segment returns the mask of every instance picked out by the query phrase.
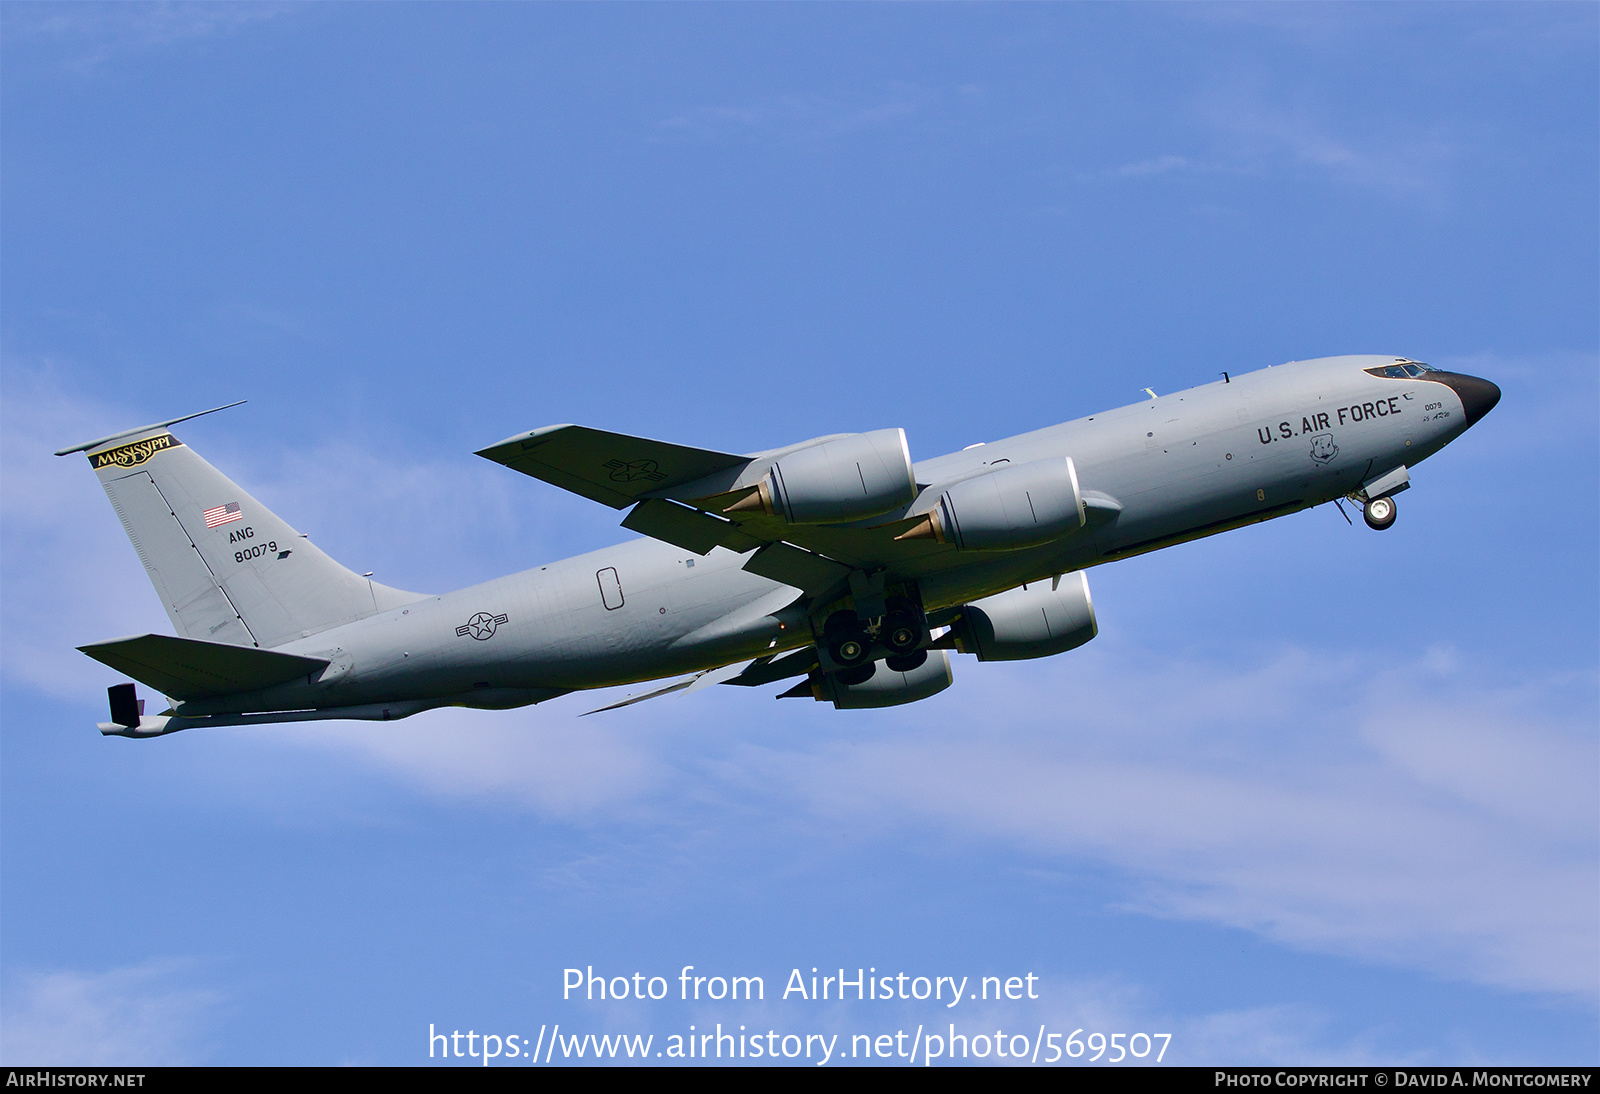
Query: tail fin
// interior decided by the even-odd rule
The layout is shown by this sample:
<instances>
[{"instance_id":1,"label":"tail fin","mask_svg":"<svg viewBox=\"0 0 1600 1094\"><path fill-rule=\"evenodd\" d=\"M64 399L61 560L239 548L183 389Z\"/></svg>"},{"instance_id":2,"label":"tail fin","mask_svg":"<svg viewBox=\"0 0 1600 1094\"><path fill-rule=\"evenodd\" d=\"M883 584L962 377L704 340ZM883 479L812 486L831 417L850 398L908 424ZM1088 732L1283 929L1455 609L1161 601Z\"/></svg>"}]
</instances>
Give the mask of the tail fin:
<instances>
[{"instance_id":1,"label":"tail fin","mask_svg":"<svg viewBox=\"0 0 1600 1094\"><path fill-rule=\"evenodd\" d=\"M423 598L378 584L341 566L161 426L146 427L64 452L84 449L180 636L206 641L270 648Z\"/></svg>"}]
</instances>

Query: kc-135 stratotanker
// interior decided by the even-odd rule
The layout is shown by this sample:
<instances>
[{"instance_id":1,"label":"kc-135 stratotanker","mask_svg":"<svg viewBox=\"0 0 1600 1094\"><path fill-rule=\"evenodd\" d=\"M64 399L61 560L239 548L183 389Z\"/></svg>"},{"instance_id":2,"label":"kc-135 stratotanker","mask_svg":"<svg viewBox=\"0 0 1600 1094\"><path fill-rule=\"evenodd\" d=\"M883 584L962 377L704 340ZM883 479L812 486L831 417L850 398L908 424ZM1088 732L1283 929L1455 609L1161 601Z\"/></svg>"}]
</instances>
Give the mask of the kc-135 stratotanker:
<instances>
[{"instance_id":1,"label":"kc-135 stratotanker","mask_svg":"<svg viewBox=\"0 0 1600 1094\"><path fill-rule=\"evenodd\" d=\"M506 710L582 690L683 677L603 709L715 684L758 686L798 680L778 697L811 697L848 710L921 701L951 685L951 649L989 661L1045 657L1080 647L1098 632L1086 569L1348 497L1374 530L1391 526L1411 469L1481 419L1501 398L1494 383L1399 357L1343 356L1267 368L914 464L902 428L826 436L754 455L735 455L565 424L538 428L480 450L479 456L627 513L622 526L645 537L439 596L400 591L344 568L174 437L166 421L61 450L86 453L179 635L146 634L85 645L82 652L168 697L165 711L148 715L133 682L111 686L108 735L154 737L187 728L326 719L395 720L443 705Z\"/></svg>"}]
</instances>

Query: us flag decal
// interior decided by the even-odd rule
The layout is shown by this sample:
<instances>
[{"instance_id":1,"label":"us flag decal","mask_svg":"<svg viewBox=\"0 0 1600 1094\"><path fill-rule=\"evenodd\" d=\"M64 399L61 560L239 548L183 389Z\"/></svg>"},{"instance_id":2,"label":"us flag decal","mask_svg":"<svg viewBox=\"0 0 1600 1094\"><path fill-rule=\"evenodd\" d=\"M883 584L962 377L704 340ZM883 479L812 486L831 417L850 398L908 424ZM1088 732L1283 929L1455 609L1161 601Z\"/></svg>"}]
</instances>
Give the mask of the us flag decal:
<instances>
[{"instance_id":1,"label":"us flag decal","mask_svg":"<svg viewBox=\"0 0 1600 1094\"><path fill-rule=\"evenodd\" d=\"M207 528L214 528L243 519L239 503L231 502L204 511L203 516Z\"/></svg>"}]
</instances>

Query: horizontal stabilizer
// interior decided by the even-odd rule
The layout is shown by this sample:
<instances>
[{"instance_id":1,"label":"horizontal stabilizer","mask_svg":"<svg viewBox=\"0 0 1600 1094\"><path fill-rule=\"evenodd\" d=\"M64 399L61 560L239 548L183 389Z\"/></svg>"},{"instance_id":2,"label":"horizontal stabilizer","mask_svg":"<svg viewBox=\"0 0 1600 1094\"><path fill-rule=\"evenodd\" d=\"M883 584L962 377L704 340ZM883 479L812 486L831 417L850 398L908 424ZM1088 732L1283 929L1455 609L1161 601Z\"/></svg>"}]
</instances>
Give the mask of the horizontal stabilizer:
<instances>
[{"instance_id":1,"label":"horizontal stabilizer","mask_svg":"<svg viewBox=\"0 0 1600 1094\"><path fill-rule=\"evenodd\" d=\"M751 457L698 449L575 425L552 425L514 436L475 453L525 474L620 510L645 497L716 474L749 465Z\"/></svg>"},{"instance_id":2,"label":"horizontal stabilizer","mask_svg":"<svg viewBox=\"0 0 1600 1094\"><path fill-rule=\"evenodd\" d=\"M137 725L127 726L114 722L97 724L102 735L141 738L161 736L192 728L257 725L325 720L393 721L448 704L448 700L427 699L340 707L189 717L166 715L142 716Z\"/></svg>"},{"instance_id":3,"label":"horizontal stabilizer","mask_svg":"<svg viewBox=\"0 0 1600 1094\"><path fill-rule=\"evenodd\" d=\"M82 646L79 651L175 700L192 700L236 693L254 691L322 671L329 661L248 647L162 635L149 634Z\"/></svg>"}]
</instances>

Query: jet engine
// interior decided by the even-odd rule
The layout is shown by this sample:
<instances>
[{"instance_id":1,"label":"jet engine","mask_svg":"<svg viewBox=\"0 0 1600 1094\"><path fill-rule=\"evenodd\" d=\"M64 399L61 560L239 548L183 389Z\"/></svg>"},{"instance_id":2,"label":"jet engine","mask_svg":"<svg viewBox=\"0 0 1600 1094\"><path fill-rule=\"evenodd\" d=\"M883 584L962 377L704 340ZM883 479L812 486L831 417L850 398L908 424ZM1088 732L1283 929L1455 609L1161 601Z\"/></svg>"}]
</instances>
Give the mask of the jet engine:
<instances>
[{"instance_id":1,"label":"jet engine","mask_svg":"<svg viewBox=\"0 0 1600 1094\"><path fill-rule=\"evenodd\" d=\"M774 462L765 476L750 493L725 509L724 513L764 512L795 524L843 523L874 516L909 504L918 493L904 430L887 429L841 437L786 453Z\"/></svg>"},{"instance_id":2,"label":"jet engine","mask_svg":"<svg viewBox=\"0 0 1600 1094\"><path fill-rule=\"evenodd\" d=\"M1081 646L1097 635L1097 625L1086 576L1080 571L1049 581L1035 582L967 604L954 628L956 649L974 654L982 661L1030 659L1053 655Z\"/></svg>"},{"instance_id":3,"label":"jet engine","mask_svg":"<svg viewBox=\"0 0 1600 1094\"><path fill-rule=\"evenodd\" d=\"M882 661L873 663L871 675L859 683L845 684L838 674L813 672L806 681L785 695L799 697L808 693L818 701L831 701L837 709L860 709L885 707L906 704L930 697L950 686L953 679L947 651L940 649L927 651L926 660L908 671L893 671Z\"/></svg>"},{"instance_id":4,"label":"jet engine","mask_svg":"<svg viewBox=\"0 0 1600 1094\"><path fill-rule=\"evenodd\" d=\"M898 537L902 540L929 538L967 550L1016 550L1040 545L1084 525L1086 517L1072 458L1063 457L1005 466L978 476L957 481L939 494L936 505L924 515L923 521Z\"/></svg>"}]
</instances>

